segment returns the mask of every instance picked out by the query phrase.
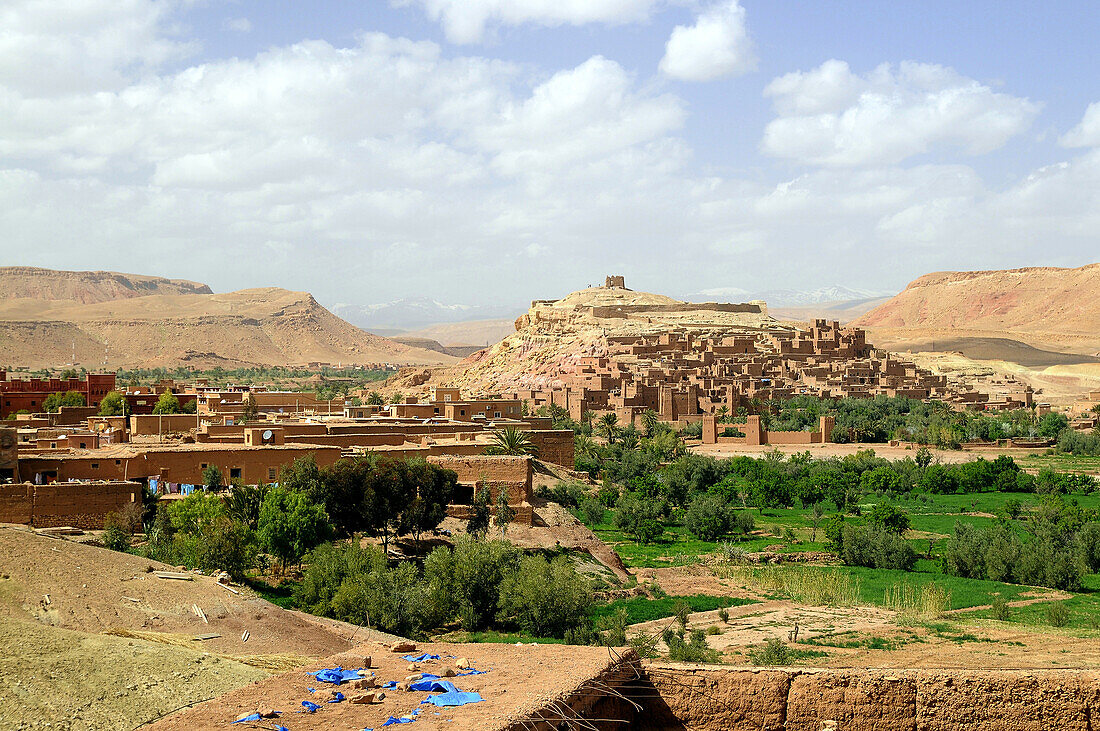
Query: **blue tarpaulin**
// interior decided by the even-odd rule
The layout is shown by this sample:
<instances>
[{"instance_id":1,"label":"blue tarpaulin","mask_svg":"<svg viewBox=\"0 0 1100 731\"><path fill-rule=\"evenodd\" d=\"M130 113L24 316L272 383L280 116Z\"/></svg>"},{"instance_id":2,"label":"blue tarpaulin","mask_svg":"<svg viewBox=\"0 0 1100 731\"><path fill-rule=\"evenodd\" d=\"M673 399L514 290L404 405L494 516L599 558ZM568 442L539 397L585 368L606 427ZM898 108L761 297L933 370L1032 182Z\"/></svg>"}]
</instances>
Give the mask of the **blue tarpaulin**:
<instances>
[{"instance_id":1,"label":"blue tarpaulin","mask_svg":"<svg viewBox=\"0 0 1100 731\"><path fill-rule=\"evenodd\" d=\"M321 706L310 701L307 700L302 702L302 706L310 713L314 713L321 708Z\"/></svg>"},{"instance_id":2,"label":"blue tarpaulin","mask_svg":"<svg viewBox=\"0 0 1100 731\"><path fill-rule=\"evenodd\" d=\"M390 716L385 723L382 724L383 727L398 724L405 724L414 722L415 719L409 718L398 718Z\"/></svg>"},{"instance_id":3,"label":"blue tarpaulin","mask_svg":"<svg viewBox=\"0 0 1100 731\"><path fill-rule=\"evenodd\" d=\"M259 713L254 713L245 717L232 722L234 724L254 721L258 721L262 718Z\"/></svg>"},{"instance_id":4,"label":"blue tarpaulin","mask_svg":"<svg viewBox=\"0 0 1100 731\"><path fill-rule=\"evenodd\" d=\"M325 669L317 671L307 671L307 674L313 675L320 682L332 683L338 685L350 680L355 680L361 677L359 670L344 670L340 667Z\"/></svg>"},{"instance_id":5,"label":"blue tarpaulin","mask_svg":"<svg viewBox=\"0 0 1100 731\"><path fill-rule=\"evenodd\" d=\"M454 692L458 690L451 682L441 680L438 678L426 678L410 684L410 690L420 692Z\"/></svg>"},{"instance_id":6,"label":"blue tarpaulin","mask_svg":"<svg viewBox=\"0 0 1100 731\"><path fill-rule=\"evenodd\" d=\"M433 654L424 653L419 655L413 655L411 654L402 656L402 659L409 662L420 662L428 660L439 660L441 656Z\"/></svg>"},{"instance_id":7,"label":"blue tarpaulin","mask_svg":"<svg viewBox=\"0 0 1100 731\"><path fill-rule=\"evenodd\" d=\"M484 700L479 693L454 690L429 696L424 702L441 707L448 706L460 706L480 702Z\"/></svg>"}]
</instances>

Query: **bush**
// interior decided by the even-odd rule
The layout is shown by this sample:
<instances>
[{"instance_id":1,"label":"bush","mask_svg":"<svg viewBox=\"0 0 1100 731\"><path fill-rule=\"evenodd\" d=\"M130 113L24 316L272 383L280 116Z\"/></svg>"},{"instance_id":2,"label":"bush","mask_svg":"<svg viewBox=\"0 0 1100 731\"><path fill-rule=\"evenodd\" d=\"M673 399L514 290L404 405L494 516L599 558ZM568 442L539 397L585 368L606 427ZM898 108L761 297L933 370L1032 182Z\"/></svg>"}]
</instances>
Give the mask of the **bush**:
<instances>
[{"instance_id":1,"label":"bush","mask_svg":"<svg viewBox=\"0 0 1100 731\"><path fill-rule=\"evenodd\" d=\"M262 545L280 560L284 571L289 563L298 563L305 554L331 537L333 529L324 507L313 503L305 493L291 491L281 486L272 489L267 493L260 510L258 535Z\"/></svg>"},{"instance_id":2,"label":"bush","mask_svg":"<svg viewBox=\"0 0 1100 731\"><path fill-rule=\"evenodd\" d=\"M108 516L108 521L102 537L103 543L106 548L114 551L125 552L131 545L131 533L117 523L110 521L110 516Z\"/></svg>"},{"instance_id":3,"label":"bush","mask_svg":"<svg viewBox=\"0 0 1100 731\"><path fill-rule=\"evenodd\" d=\"M1070 611L1068 605L1064 602L1054 602L1047 604L1045 613L1048 623L1054 627L1064 627L1069 623L1070 617Z\"/></svg>"},{"instance_id":4,"label":"bush","mask_svg":"<svg viewBox=\"0 0 1100 731\"><path fill-rule=\"evenodd\" d=\"M691 534L700 540L709 541L714 541L730 531L733 522L731 512L719 497L710 493L704 493L699 495L692 501L685 514L684 525Z\"/></svg>"},{"instance_id":5,"label":"bush","mask_svg":"<svg viewBox=\"0 0 1100 731\"><path fill-rule=\"evenodd\" d=\"M916 553L909 544L898 536L875 526L844 526L843 537L839 553L841 559L845 564L873 568L909 571L916 562Z\"/></svg>"},{"instance_id":6,"label":"bush","mask_svg":"<svg viewBox=\"0 0 1100 731\"><path fill-rule=\"evenodd\" d=\"M551 502L555 502L567 508L576 508L587 495L585 485L575 482L558 481L553 488L540 487L536 492L537 497Z\"/></svg>"},{"instance_id":7,"label":"bush","mask_svg":"<svg viewBox=\"0 0 1100 731\"><path fill-rule=\"evenodd\" d=\"M718 662L718 653L707 646L704 632L700 630L692 630L689 635L684 629L674 632L670 629L666 629L662 634L662 638L669 647L669 660L676 662Z\"/></svg>"},{"instance_id":8,"label":"bush","mask_svg":"<svg viewBox=\"0 0 1100 731\"><path fill-rule=\"evenodd\" d=\"M592 525L596 525L602 523L606 514L606 509L603 504L599 500L591 498L586 498L580 502L580 510L583 521L587 524Z\"/></svg>"},{"instance_id":9,"label":"bush","mask_svg":"<svg viewBox=\"0 0 1100 731\"><path fill-rule=\"evenodd\" d=\"M614 520L615 526L624 532L632 536L640 543L644 545L651 543L659 538L664 533L664 528L660 521L663 511L663 506L652 500L644 500L631 493L627 493L622 496L617 504Z\"/></svg>"},{"instance_id":10,"label":"bush","mask_svg":"<svg viewBox=\"0 0 1100 731\"><path fill-rule=\"evenodd\" d=\"M993 599L991 609L993 618L999 621L1009 621L1010 617L1010 609L1004 597L998 595Z\"/></svg>"},{"instance_id":11,"label":"bush","mask_svg":"<svg viewBox=\"0 0 1100 731\"><path fill-rule=\"evenodd\" d=\"M592 602L592 594L586 581L575 571L567 558L561 555L550 562L539 556L529 556L522 559L517 570L504 578L500 585L499 607L503 617L528 633L537 636L563 637L566 631L574 629L583 622Z\"/></svg>"},{"instance_id":12,"label":"bush","mask_svg":"<svg viewBox=\"0 0 1100 731\"><path fill-rule=\"evenodd\" d=\"M770 638L762 648L750 650L750 659L753 664L759 666L785 666L793 663L793 655L787 645L777 638Z\"/></svg>"},{"instance_id":13,"label":"bush","mask_svg":"<svg viewBox=\"0 0 1100 731\"><path fill-rule=\"evenodd\" d=\"M910 527L910 518L908 513L889 503L881 502L874 505L868 517L872 524L890 533L900 536Z\"/></svg>"}]
</instances>

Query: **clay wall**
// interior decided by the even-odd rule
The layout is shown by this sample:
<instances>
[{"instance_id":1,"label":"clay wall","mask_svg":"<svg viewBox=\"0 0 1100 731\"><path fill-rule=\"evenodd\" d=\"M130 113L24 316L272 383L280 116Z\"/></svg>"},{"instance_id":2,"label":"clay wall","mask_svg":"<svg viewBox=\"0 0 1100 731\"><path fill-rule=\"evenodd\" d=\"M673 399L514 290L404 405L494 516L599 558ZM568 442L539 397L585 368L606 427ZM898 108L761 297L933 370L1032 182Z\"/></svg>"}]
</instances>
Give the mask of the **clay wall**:
<instances>
[{"instance_id":1,"label":"clay wall","mask_svg":"<svg viewBox=\"0 0 1100 731\"><path fill-rule=\"evenodd\" d=\"M37 485L26 483L0 485L0 523L15 523L40 527L70 526L86 529L101 529L106 515L120 509L133 502L141 503L141 488L135 483L121 483L99 482L78 484L70 483L59 483L48 485Z\"/></svg>"},{"instance_id":2,"label":"clay wall","mask_svg":"<svg viewBox=\"0 0 1100 731\"><path fill-rule=\"evenodd\" d=\"M919 729L923 731L953 731L957 729L980 729L984 731L1090 731L1100 725L1100 673L1084 670L1008 670L776 669L762 668L726 669L651 663L644 668L643 677L652 686L642 710L630 720L630 728L645 731L685 730L698 731L817 731L830 727L851 731L879 731L883 729Z\"/></svg>"},{"instance_id":3,"label":"clay wall","mask_svg":"<svg viewBox=\"0 0 1100 731\"><path fill-rule=\"evenodd\" d=\"M573 430L547 430L535 430L527 432L532 442L538 449L537 456L540 460L571 469L575 467L574 456L575 443Z\"/></svg>"},{"instance_id":4,"label":"clay wall","mask_svg":"<svg viewBox=\"0 0 1100 731\"><path fill-rule=\"evenodd\" d=\"M495 503L502 489L507 491L509 505L529 503L532 497L533 463L530 457L500 456L490 456L486 455L465 457L441 456L428 456L428 462L457 473L459 482L466 485L488 484L491 495L491 502Z\"/></svg>"},{"instance_id":5,"label":"clay wall","mask_svg":"<svg viewBox=\"0 0 1100 731\"><path fill-rule=\"evenodd\" d=\"M153 415L135 415L130 417L130 431L132 435L141 435L145 436L172 433L185 433L199 426L199 417L193 414L183 415L177 414Z\"/></svg>"}]
</instances>

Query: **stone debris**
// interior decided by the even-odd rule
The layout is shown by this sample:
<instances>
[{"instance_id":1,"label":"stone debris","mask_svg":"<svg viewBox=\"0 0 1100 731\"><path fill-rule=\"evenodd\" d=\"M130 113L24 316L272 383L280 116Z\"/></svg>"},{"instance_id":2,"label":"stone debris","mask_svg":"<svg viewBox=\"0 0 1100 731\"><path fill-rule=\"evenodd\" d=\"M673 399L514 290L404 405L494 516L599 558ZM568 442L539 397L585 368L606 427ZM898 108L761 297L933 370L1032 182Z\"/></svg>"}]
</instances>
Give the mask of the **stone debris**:
<instances>
[{"instance_id":1,"label":"stone debris","mask_svg":"<svg viewBox=\"0 0 1100 731\"><path fill-rule=\"evenodd\" d=\"M392 653L404 653L411 652L416 650L416 644L409 642L399 642L390 647Z\"/></svg>"},{"instance_id":2,"label":"stone debris","mask_svg":"<svg viewBox=\"0 0 1100 731\"><path fill-rule=\"evenodd\" d=\"M385 693L381 689L364 693L358 694L350 698L350 702L354 704L371 704L380 703L385 697Z\"/></svg>"},{"instance_id":3,"label":"stone debris","mask_svg":"<svg viewBox=\"0 0 1100 731\"><path fill-rule=\"evenodd\" d=\"M462 657L456 659L454 664L456 668L465 670L470 668L470 664L467 658Z\"/></svg>"}]
</instances>

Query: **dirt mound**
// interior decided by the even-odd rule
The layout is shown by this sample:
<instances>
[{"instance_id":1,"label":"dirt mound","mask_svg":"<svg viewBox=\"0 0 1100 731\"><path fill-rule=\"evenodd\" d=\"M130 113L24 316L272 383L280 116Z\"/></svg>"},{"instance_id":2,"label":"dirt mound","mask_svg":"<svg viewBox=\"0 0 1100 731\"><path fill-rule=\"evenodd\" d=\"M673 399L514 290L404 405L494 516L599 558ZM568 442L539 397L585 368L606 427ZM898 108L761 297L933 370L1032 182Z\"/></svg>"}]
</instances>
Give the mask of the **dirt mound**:
<instances>
[{"instance_id":1,"label":"dirt mound","mask_svg":"<svg viewBox=\"0 0 1100 731\"><path fill-rule=\"evenodd\" d=\"M190 581L157 578L150 570L176 571L174 567L97 547L38 535L25 529L0 527L0 616L93 633L121 630L162 633L169 639L215 634L219 636L194 643L196 649L232 656L292 653L306 657L320 657L349 648L355 628L337 623L322 622L301 613L284 610L261 599L246 587L233 587L233 591L217 584L212 577L193 574ZM193 610L196 606L204 612L205 621Z\"/></svg>"},{"instance_id":2,"label":"dirt mound","mask_svg":"<svg viewBox=\"0 0 1100 731\"><path fill-rule=\"evenodd\" d=\"M0 616L0 706L0 729L49 729L80 731L87 729L128 731L188 705L203 701L269 676L263 670L203 652L201 646L188 649L130 639L67 630Z\"/></svg>"},{"instance_id":3,"label":"dirt mound","mask_svg":"<svg viewBox=\"0 0 1100 731\"><path fill-rule=\"evenodd\" d=\"M157 293L104 299L110 288L85 293L90 301L46 297L52 293L42 288L38 296L0 299L0 361L29 366L50 366L69 361L75 347L77 363L112 367L237 366L302 364L313 362L340 364L434 364L455 362L455 357L403 344L364 331L339 318L320 305L309 293L267 287L213 295L207 292ZM82 293L66 290L59 294L76 296Z\"/></svg>"},{"instance_id":4,"label":"dirt mound","mask_svg":"<svg viewBox=\"0 0 1100 731\"><path fill-rule=\"evenodd\" d=\"M86 304L158 294L211 294L212 290L205 284L186 280L102 271L60 271L31 267L0 267L0 298L9 299L25 298L47 300L65 300Z\"/></svg>"},{"instance_id":5,"label":"dirt mound","mask_svg":"<svg viewBox=\"0 0 1100 731\"><path fill-rule=\"evenodd\" d=\"M369 655L378 681L402 681L409 673L408 662L385 646L371 642L307 668L272 677L257 684L237 690L152 724L151 731L173 731L225 727L240 715L266 706L283 712L282 722L296 730L379 728L389 716L400 717L419 708L415 729L486 730L520 727L511 725L515 720L533 714L555 699L569 696L577 687L624 661L607 648L552 645L418 644L415 652L439 655L442 660L421 662L421 672L438 674L445 667L454 667L455 657L466 658L472 667L488 672L449 679L461 690L480 693L484 702L452 708L421 705L429 693L390 690L379 704L325 703L307 689L328 689L306 674L304 670L340 666L350 670L362 667L364 658ZM315 713L298 714L303 700L312 700L322 705ZM357 693L345 685L340 689L348 696Z\"/></svg>"},{"instance_id":6,"label":"dirt mound","mask_svg":"<svg viewBox=\"0 0 1100 731\"><path fill-rule=\"evenodd\" d=\"M889 333L895 340L909 340L973 336L1010 337L1030 344L1078 353L1095 354L1100 347L1100 339L1095 326L1100 317L1100 267L1099 263L1075 268L1028 268L1008 270L958 272L939 272L925 275L910 283L903 292L854 321L854 325L869 328L880 341Z\"/></svg>"}]
</instances>

